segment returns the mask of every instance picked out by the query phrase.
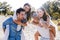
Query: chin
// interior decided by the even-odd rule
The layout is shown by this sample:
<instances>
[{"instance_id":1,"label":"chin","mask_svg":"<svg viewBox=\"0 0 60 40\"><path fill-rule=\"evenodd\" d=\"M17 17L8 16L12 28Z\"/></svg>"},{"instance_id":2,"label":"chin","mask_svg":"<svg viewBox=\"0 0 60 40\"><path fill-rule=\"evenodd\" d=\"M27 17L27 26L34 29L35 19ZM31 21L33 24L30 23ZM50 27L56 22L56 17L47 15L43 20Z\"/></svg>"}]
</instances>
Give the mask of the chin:
<instances>
[{"instance_id":1,"label":"chin","mask_svg":"<svg viewBox=\"0 0 60 40\"><path fill-rule=\"evenodd\" d=\"M23 20L25 18L20 19Z\"/></svg>"},{"instance_id":2,"label":"chin","mask_svg":"<svg viewBox=\"0 0 60 40\"><path fill-rule=\"evenodd\" d=\"M41 15L40 17L42 17Z\"/></svg>"}]
</instances>

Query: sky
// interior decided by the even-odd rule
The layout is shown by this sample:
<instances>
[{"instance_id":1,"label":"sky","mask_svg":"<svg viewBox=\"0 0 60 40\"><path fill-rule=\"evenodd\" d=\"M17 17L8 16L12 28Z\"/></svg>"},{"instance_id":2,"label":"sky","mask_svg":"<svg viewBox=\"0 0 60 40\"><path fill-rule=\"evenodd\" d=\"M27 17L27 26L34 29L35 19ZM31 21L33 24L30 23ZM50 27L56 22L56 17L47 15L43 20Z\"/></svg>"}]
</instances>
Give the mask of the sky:
<instances>
[{"instance_id":1,"label":"sky","mask_svg":"<svg viewBox=\"0 0 60 40\"><path fill-rule=\"evenodd\" d=\"M42 4L43 4L48 1L50 0L0 0L0 2L4 2L4 1L8 3L8 5L9 3L12 8L12 10L16 10L17 8L24 7L22 6L26 3L29 3L31 6L36 8L36 9L42 6Z\"/></svg>"}]
</instances>

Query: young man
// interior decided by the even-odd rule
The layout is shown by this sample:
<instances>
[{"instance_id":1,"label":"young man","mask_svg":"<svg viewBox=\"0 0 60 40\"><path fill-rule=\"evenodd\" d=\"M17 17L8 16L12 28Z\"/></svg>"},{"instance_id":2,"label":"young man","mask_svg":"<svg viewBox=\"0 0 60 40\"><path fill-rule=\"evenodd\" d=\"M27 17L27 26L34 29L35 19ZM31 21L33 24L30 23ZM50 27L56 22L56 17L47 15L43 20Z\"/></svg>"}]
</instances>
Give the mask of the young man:
<instances>
[{"instance_id":1,"label":"young man","mask_svg":"<svg viewBox=\"0 0 60 40\"><path fill-rule=\"evenodd\" d=\"M25 14L25 10L22 8L20 8L16 10L16 12L17 20L13 20L13 18L11 17L7 19L7 20L3 22L3 27L4 33L7 25L8 25L9 29L9 35L8 40L21 40L21 35L22 27L23 25L21 24L23 24L22 21L24 18Z\"/></svg>"}]
</instances>

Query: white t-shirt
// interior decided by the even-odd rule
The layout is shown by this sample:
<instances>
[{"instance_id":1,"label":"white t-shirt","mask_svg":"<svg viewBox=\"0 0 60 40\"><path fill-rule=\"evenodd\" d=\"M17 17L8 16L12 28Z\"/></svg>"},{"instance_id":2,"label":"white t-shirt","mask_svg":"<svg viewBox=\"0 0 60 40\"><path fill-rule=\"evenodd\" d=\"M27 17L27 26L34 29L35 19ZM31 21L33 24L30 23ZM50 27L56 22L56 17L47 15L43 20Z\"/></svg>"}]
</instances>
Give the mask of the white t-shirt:
<instances>
[{"instance_id":1,"label":"white t-shirt","mask_svg":"<svg viewBox=\"0 0 60 40\"><path fill-rule=\"evenodd\" d=\"M50 38L49 29L49 28L39 26L38 28L37 26L37 31L40 33L41 37L48 38ZM39 22L41 23L45 23L47 22L42 19L41 18Z\"/></svg>"},{"instance_id":2,"label":"white t-shirt","mask_svg":"<svg viewBox=\"0 0 60 40\"><path fill-rule=\"evenodd\" d=\"M23 33L24 31L25 40L35 40L34 37L35 32L36 34L37 28L36 27L38 26L28 23L29 24L25 27Z\"/></svg>"},{"instance_id":3,"label":"white t-shirt","mask_svg":"<svg viewBox=\"0 0 60 40\"><path fill-rule=\"evenodd\" d=\"M48 38L50 38L49 29L47 28L41 27L37 27L37 31L40 33L41 37Z\"/></svg>"}]
</instances>

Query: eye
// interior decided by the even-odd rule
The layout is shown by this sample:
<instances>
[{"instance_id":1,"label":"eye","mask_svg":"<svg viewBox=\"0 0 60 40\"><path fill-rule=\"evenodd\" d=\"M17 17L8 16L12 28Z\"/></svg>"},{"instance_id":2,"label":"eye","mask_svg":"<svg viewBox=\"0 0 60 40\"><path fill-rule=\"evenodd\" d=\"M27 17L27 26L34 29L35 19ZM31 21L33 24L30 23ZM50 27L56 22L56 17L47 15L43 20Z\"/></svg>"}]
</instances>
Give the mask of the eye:
<instances>
[{"instance_id":1,"label":"eye","mask_svg":"<svg viewBox=\"0 0 60 40\"><path fill-rule=\"evenodd\" d=\"M29 7L27 6L24 8L29 9Z\"/></svg>"}]
</instances>

